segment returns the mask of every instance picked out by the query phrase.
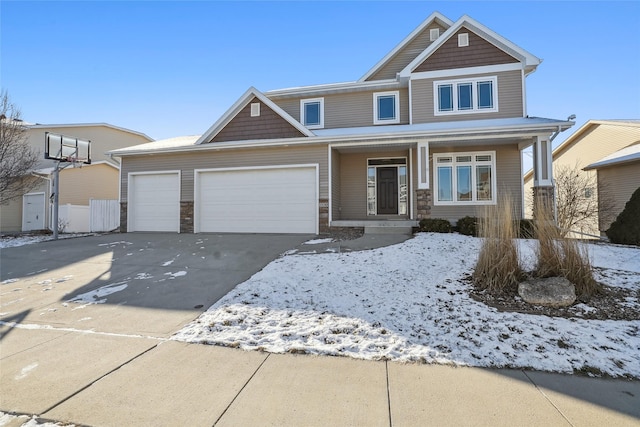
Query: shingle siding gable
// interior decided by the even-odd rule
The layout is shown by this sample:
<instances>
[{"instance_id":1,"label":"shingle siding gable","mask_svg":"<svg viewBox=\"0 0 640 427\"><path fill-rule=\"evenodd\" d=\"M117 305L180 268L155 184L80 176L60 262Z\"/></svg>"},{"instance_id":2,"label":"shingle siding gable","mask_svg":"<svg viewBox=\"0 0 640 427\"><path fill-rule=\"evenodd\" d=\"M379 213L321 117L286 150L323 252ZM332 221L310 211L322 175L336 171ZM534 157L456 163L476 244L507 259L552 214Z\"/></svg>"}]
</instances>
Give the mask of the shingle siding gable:
<instances>
[{"instance_id":1,"label":"shingle siding gable","mask_svg":"<svg viewBox=\"0 0 640 427\"><path fill-rule=\"evenodd\" d=\"M467 28L463 27L451 37L422 63L413 72L423 72L483 66L516 63L520 61L505 52ZM458 35L466 32L469 36L469 45L465 47L458 47Z\"/></svg>"},{"instance_id":2,"label":"shingle siding gable","mask_svg":"<svg viewBox=\"0 0 640 427\"><path fill-rule=\"evenodd\" d=\"M266 139L291 138L300 137L304 135L290 123L255 97L222 129L221 129L209 143L232 141ZM251 117L251 103L260 102L260 115L255 117Z\"/></svg>"}]
</instances>

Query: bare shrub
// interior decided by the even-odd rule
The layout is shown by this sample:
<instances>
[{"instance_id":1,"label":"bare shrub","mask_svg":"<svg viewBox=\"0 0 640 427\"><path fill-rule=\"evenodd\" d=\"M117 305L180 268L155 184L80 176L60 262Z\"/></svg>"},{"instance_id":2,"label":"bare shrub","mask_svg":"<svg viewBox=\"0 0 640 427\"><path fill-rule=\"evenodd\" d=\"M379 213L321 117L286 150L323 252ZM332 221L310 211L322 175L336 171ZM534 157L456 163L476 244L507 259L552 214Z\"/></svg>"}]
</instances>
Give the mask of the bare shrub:
<instances>
[{"instance_id":1,"label":"bare shrub","mask_svg":"<svg viewBox=\"0 0 640 427\"><path fill-rule=\"evenodd\" d=\"M541 208L536 214L536 220L534 226L536 236L538 240L537 255L537 265L534 274L539 277L564 277L575 285L577 295L582 299L589 298L600 291L601 285L597 283L593 277L593 272L586 246L578 240L565 237L553 221L549 210Z\"/></svg>"},{"instance_id":2,"label":"bare shrub","mask_svg":"<svg viewBox=\"0 0 640 427\"><path fill-rule=\"evenodd\" d=\"M479 220L479 234L483 239L478 260L473 273L473 281L480 289L486 289L492 293L498 293L516 290L522 273L519 261L519 254L515 240L518 236L518 230L515 225L514 216L514 205L511 197L503 197L496 206L487 206Z\"/></svg>"}]
</instances>

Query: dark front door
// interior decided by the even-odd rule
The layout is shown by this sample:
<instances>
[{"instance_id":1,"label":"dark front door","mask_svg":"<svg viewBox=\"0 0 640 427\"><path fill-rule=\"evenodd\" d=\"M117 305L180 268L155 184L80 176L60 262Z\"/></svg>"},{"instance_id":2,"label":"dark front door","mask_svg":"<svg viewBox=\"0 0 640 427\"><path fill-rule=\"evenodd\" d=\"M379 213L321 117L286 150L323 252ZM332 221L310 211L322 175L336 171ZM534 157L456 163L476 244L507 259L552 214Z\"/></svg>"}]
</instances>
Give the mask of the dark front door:
<instances>
[{"instance_id":1,"label":"dark front door","mask_svg":"<svg viewBox=\"0 0 640 427\"><path fill-rule=\"evenodd\" d=\"M398 214L398 176L397 167L377 167L377 214Z\"/></svg>"}]
</instances>

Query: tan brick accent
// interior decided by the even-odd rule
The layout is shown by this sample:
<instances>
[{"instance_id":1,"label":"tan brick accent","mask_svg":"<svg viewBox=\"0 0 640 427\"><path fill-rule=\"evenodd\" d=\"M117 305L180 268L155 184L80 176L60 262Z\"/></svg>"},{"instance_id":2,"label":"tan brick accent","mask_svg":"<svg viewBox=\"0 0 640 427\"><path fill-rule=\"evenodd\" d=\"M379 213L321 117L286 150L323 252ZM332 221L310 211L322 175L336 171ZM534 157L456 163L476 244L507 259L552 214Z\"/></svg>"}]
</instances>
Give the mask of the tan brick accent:
<instances>
[{"instance_id":1,"label":"tan brick accent","mask_svg":"<svg viewBox=\"0 0 640 427\"><path fill-rule=\"evenodd\" d=\"M325 233L329 231L329 203L328 199L319 199L319 233Z\"/></svg>"},{"instance_id":2,"label":"tan brick accent","mask_svg":"<svg viewBox=\"0 0 640 427\"><path fill-rule=\"evenodd\" d=\"M180 201L180 233L194 233L194 201Z\"/></svg>"},{"instance_id":3,"label":"tan brick accent","mask_svg":"<svg viewBox=\"0 0 640 427\"><path fill-rule=\"evenodd\" d=\"M121 209L120 210L120 228L119 228L121 233L126 233L127 231L127 213L128 211L127 202L121 202L120 205Z\"/></svg>"},{"instance_id":4,"label":"tan brick accent","mask_svg":"<svg viewBox=\"0 0 640 427\"><path fill-rule=\"evenodd\" d=\"M554 186L539 186L533 188L533 205L534 219L539 207L547 210L550 218L554 218Z\"/></svg>"}]
</instances>

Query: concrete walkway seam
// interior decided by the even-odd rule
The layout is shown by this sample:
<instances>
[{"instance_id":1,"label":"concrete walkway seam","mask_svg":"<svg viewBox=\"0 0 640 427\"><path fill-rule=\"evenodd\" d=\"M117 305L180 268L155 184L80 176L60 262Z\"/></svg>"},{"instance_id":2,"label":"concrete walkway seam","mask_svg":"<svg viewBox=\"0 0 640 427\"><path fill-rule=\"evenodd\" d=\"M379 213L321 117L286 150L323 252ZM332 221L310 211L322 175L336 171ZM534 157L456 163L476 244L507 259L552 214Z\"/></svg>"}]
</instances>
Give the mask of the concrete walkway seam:
<instances>
[{"instance_id":1,"label":"concrete walkway seam","mask_svg":"<svg viewBox=\"0 0 640 427\"><path fill-rule=\"evenodd\" d=\"M41 413L45 414L51 411L58 406L64 403L88 388L100 380L106 377L136 359L156 348L160 344L155 344L155 345L128 360L96 379L91 382L70 395L48 408Z\"/></svg>"},{"instance_id":2,"label":"concrete walkway seam","mask_svg":"<svg viewBox=\"0 0 640 427\"><path fill-rule=\"evenodd\" d=\"M270 357L271 353L267 353L267 355L254 372L234 397L224 410L216 420L213 425L214 427L222 418L233 404L239 396L255 376L262 367L269 357Z\"/></svg>"},{"instance_id":3,"label":"concrete walkway seam","mask_svg":"<svg viewBox=\"0 0 640 427\"><path fill-rule=\"evenodd\" d=\"M558 412L567 422L570 426L575 427L575 426L567 417L558 406L556 406L554 402L545 394L543 390L538 387L538 386L529 375L527 375L526 371L522 370L522 372L529 381L533 384L537 391L541 393L544 397Z\"/></svg>"},{"instance_id":4,"label":"concrete walkway seam","mask_svg":"<svg viewBox=\"0 0 640 427\"><path fill-rule=\"evenodd\" d=\"M388 363L388 361L385 361L386 386L388 407L389 425L391 427L393 426L391 408L390 387Z\"/></svg>"}]
</instances>

